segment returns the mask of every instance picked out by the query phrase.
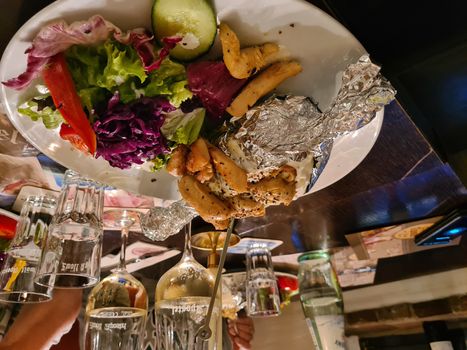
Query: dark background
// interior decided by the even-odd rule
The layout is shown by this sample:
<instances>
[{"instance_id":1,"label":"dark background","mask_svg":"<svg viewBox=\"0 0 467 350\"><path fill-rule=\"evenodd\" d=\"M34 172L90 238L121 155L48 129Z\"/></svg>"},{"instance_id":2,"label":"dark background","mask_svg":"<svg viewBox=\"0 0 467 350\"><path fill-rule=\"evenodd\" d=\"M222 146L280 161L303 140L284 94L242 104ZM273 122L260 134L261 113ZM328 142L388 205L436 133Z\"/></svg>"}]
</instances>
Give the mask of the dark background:
<instances>
[{"instance_id":1,"label":"dark background","mask_svg":"<svg viewBox=\"0 0 467 350\"><path fill-rule=\"evenodd\" d=\"M337 19L355 35L370 54L374 61L382 64L383 74L388 78L398 91L397 98L442 159L449 162L463 182L467 184L467 0L438 1L400 0L314 0L310 1Z\"/></svg>"}]
</instances>

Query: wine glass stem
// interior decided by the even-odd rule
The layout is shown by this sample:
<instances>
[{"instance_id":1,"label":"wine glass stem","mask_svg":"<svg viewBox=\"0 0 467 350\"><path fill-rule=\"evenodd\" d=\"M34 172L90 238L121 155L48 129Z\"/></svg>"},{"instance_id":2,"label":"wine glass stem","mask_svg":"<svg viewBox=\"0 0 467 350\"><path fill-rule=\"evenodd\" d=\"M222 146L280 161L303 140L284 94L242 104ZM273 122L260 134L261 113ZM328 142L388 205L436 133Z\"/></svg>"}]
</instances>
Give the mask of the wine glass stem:
<instances>
[{"instance_id":1,"label":"wine glass stem","mask_svg":"<svg viewBox=\"0 0 467 350\"><path fill-rule=\"evenodd\" d=\"M191 221L184 227L185 233L185 240L184 253L184 257L190 257L192 256L191 239Z\"/></svg>"},{"instance_id":2,"label":"wine glass stem","mask_svg":"<svg viewBox=\"0 0 467 350\"><path fill-rule=\"evenodd\" d=\"M121 232L121 246L119 268L121 270L125 270L126 268L126 251L127 243L128 239L129 229L128 227L122 227Z\"/></svg>"}]
</instances>

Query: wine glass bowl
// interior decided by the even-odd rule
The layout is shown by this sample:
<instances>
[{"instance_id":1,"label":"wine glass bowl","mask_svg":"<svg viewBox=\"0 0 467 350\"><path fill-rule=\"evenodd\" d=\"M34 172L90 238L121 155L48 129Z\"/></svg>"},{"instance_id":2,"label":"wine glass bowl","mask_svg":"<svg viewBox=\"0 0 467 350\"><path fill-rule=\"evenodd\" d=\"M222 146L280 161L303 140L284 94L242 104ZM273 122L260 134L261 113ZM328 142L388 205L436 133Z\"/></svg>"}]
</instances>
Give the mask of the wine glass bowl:
<instances>
[{"instance_id":1,"label":"wine glass bowl","mask_svg":"<svg viewBox=\"0 0 467 350\"><path fill-rule=\"evenodd\" d=\"M116 228L117 229L121 229L125 227L130 228L135 224L140 225L140 212L134 210L122 209L111 209L105 211L103 216L104 224L108 227Z\"/></svg>"},{"instance_id":2,"label":"wine glass bowl","mask_svg":"<svg viewBox=\"0 0 467 350\"><path fill-rule=\"evenodd\" d=\"M211 272L201 265L193 258L191 248L191 223L185 226L185 248L181 260L161 277L157 283L155 296L156 302L155 308L156 318L157 346L158 350L212 350L217 349L217 339L222 335L215 331L207 341L198 335L201 328L205 328L207 316L215 281ZM217 329L218 314L221 306L217 304L210 319L209 328L212 331Z\"/></svg>"},{"instance_id":3,"label":"wine glass bowl","mask_svg":"<svg viewBox=\"0 0 467 350\"><path fill-rule=\"evenodd\" d=\"M131 307L148 310L148 298L146 290L143 284L129 273L124 270L119 269L99 282L99 284L94 287L88 298L88 302L86 306L86 311L109 307Z\"/></svg>"}]
</instances>

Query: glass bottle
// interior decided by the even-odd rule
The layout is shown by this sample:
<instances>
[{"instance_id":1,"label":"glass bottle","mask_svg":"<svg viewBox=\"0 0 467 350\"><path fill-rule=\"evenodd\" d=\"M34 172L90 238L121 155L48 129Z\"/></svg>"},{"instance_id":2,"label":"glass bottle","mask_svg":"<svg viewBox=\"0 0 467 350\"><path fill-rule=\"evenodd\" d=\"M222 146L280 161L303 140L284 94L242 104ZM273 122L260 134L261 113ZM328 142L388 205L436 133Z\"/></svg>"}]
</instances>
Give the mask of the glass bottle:
<instances>
[{"instance_id":1,"label":"glass bottle","mask_svg":"<svg viewBox=\"0 0 467 350\"><path fill-rule=\"evenodd\" d=\"M313 339L314 345L316 349L325 350L330 350L345 349L343 304L341 291L327 251L315 251L303 254L298 257L299 265L299 271L298 275L301 304L305 315L306 321Z\"/></svg>"},{"instance_id":2,"label":"glass bottle","mask_svg":"<svg viewBox=\"0 0 467 350\"><path fill-rule=\"evenodd\" d=\"M93 286L100 280L100 264L103 234L102 214L103 210L104 192L103 186L89 179L84 178L74 171L66 170L63 185L57 204L56 211L46 235L36 276L36 283L46 286L65 288L83 288Z\"/></svg>"},{"instance_id":3,"label":"glass bottle","mask_svg":"<svg viewBox=\"0 0 467 350\"><path fill-rule=\"evenodd\" d=\"M185 246L183 255L180 261L163 275L157 283L155 295L156 334L158 350L216 350L217 324L219 308L215 306L210 320L211 338L206 341L197 336L199 329L204 326L215 281L210 272L193 258L191 247L191 222L185 228Z\"/></svg>"}]
</instances>

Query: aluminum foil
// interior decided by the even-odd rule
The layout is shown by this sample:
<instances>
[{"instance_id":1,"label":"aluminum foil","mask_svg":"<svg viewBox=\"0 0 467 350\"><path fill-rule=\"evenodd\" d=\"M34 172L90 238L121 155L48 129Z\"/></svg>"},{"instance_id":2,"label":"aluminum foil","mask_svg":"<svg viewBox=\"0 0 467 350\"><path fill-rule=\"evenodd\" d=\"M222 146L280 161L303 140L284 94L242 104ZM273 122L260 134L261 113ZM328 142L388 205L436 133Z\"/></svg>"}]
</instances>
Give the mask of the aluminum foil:
<instances>
[{"instance_id":1,"label":"aluminum foil","mask_svg":"<svg viewBox=\"0 0 467 350\"><path fill-rule=\"evenodd\" d=\"M177 201L166 207L154 207L141 217L141 228L144 235L149 238L155 241L163 241L169 237L181 231L185 225L186 225L198 215L194 209L189 206L183 201Z\"/></svg>"},{"instance_id":2,"label":"aluminum foil","mask_svg":"<svg viewBox=\"0 0 467 350\"><path fill-rule=\"evenodd\" d=\"M323 123L323 115L310 98L301 96L294 96L278 97L274 96L261 105L249 111L245 120L236 133L232 135L249 160L253 160L258 169L279 166L289 161L301 161L306 157L312 147L312 143L316 138L308 132L303 132L309 130L318 130ZM229 153L233 153L230 149Z\"/></svg>"},{"instance_id":3,"label":"aluminum foil","mask_svg":"<svg viewBox=\"0 0 467 350\"><path fill-rule=\"evenodd\" d=\"M309 187L314 184L324 168L328 158L335 138L351 132L365 125L373 119L377 111L394 99L396 91L380 73L380 67L372 63L368 55L364 55L355 63L349 66L343 73L341 87L335 99L327 111L321 112L311 98L300 96L287 96L283 97L273 96L260 105L250 110L242 120L238 131L225 135L219 142L221 148L249 172L275 168L290 162L300 162L311 154L315 158Z\"/></svg>"}]
</instances>

